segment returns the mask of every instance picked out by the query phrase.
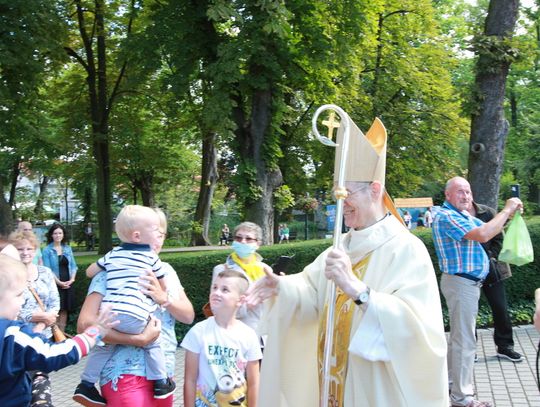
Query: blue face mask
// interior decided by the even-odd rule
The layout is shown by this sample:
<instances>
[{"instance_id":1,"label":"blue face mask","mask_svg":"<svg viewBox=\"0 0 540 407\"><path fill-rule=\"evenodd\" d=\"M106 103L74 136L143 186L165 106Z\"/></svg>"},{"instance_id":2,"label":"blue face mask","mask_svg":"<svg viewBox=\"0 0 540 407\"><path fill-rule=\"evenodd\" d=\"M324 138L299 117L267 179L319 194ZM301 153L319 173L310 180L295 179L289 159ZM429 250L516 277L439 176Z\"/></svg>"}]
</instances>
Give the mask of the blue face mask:
<instances>
[{"instance_id":1,"label":"blue face mask","mask_svg":"<svg viewBox=\"0 0 540 407\"><path fill-rule=\"evenodd\" d=\"M257 249L257 245L254 243L248 244L235 241L233 241L232 246L231 246L235 253L241 258L246 258L253 254Z\"/></svg>"}]
</instances>

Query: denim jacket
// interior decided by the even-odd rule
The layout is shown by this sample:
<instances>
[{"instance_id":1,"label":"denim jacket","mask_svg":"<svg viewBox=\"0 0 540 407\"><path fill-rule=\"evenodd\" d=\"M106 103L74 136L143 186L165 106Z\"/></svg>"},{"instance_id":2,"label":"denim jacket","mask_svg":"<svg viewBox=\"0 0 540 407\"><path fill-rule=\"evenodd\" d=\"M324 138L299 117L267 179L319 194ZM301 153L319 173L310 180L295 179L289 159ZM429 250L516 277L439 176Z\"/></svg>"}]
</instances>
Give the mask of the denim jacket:
<instances>
[{"instance_id":1,"label":"denim jacket","mask_svg":"<svg viewBox=\"0 0 540 407\"><path fill-rule=\"evenodd\" d=\"M50 268L56 277L59 278L59 266L58 255L54 247L54 243L49 243L43 250L42 255L43 261L43 265ZM69 270L70 278L73 278L77 271L77 267L71 247L67 245L62 245L63 255L68 259L69 265Z\"/></svg>"}]
</instances>

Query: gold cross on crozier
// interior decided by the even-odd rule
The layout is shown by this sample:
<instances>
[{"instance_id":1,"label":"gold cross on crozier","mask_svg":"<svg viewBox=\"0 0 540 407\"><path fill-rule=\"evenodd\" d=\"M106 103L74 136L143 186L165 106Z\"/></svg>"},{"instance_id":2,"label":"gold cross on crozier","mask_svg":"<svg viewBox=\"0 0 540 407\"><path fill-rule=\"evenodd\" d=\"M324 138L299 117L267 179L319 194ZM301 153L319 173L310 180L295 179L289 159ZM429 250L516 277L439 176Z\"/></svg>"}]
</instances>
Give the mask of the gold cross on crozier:
<instances>
[{"instance_id":1,"label":"gold cross on crozier","mask_svg":"<svg viewBox=\"0 0 540 407\"><path fill-rule=\"evenodd\" d=\"M328 127L328 137L331 141L332 140L334 131L334 127L336 129L340 127L340 122L335 120L336 116L334 111L331 111L329 114L328 120L322 121L322 124L327 127Z\"/></svg>"}]
</instances>

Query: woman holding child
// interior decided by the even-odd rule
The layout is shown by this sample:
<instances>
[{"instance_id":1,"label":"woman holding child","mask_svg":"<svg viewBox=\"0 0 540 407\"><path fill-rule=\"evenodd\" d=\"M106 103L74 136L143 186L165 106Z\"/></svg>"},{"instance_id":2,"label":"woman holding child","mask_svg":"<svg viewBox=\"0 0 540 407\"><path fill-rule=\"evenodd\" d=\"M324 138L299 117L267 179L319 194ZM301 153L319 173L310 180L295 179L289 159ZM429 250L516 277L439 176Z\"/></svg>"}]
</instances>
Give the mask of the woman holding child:
<instances>
[{"instance_id":1,"label":"woman holding child","mask_svg":"<svg viewBox=\"0 0 540 407\"><path fill-rule=\"evenodd\" d=\"M156 318L152 317L147 327L143 333L138 335L131 335L123 334L117 331L112 331L104 338L106 342L125 346L117 346L113 355L106 364L101 373L100 383L103 397L107 400L107 407L141 407L150 406L169 407L173 405L173 395L165 399L154 399L153 382L146 378L145 363L145 352L141 347L153 342L161 334L161 346L165 355L167 373L171 378L174 374L177 343L174 327L176 320L186 324L192 324L194 317L194 310L182 287L177 275L173 268L167 263L162 262L162 268L166 271L164 279L167 291L162 289L156 277L151 273L141 278L142 291L162 307L157 313ZM78 330L84 330L86 326L91 325L95 319L106 291L106 275L102 272L93 278L88 295L79 314ZM165 237L167 225L165 215L160 210L156 210L160 219L160 227L161 237L158 244L153 248L156 253L160 252Z\"/></svg>"}]
</instances>

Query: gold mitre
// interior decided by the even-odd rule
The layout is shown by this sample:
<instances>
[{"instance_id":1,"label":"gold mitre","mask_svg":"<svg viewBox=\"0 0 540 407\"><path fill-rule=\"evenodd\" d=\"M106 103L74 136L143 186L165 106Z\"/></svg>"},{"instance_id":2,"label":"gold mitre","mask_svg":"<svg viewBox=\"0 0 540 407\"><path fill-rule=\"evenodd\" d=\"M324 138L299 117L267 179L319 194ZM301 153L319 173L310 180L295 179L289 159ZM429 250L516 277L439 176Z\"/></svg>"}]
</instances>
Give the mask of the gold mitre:
<instances>
[{"instance_id":1,"label":"gold mitre","mask_svg":"<svg viewBox=\"0 0 540 407\"><path fill-rule=\"evenodd\" d=\"M352 120L349 120L351 129L350 132L347 162L345 173L345 181L350 182L363 182L380 181L384 187L385 180L386 158L387 135L386 130L382 122L376 117L368 132L364 135ZM339 168L341 160L341 149L338 149L334 170L334 182L338 182ZM345 127L342 123L338 130L337 143L342 146Z\"/></svg>"},{"instance_id":2,"label":"gold mitre","mask_svg":"<svg viewBox=\"0 0 540 407\"><path fill-rule=\"evenodd\" d=\"M345 175L345 182L367 182L378 181L384 186L385 182L387 139L387 133L381 119L375 118L368 132L364 135L359 129L353 121L349 119L351 129L350 130L349 143ZM403 223L404 223L391 198L385 189L384 198L384 203L387 209ZM341 150L338 147L336 157L334 171L334 183L337 184L339 173L339 167L341 160ZM343 121L338 129L337 142L340 146L343 143L344 127Z\"/></svg>"}]
</instances>

